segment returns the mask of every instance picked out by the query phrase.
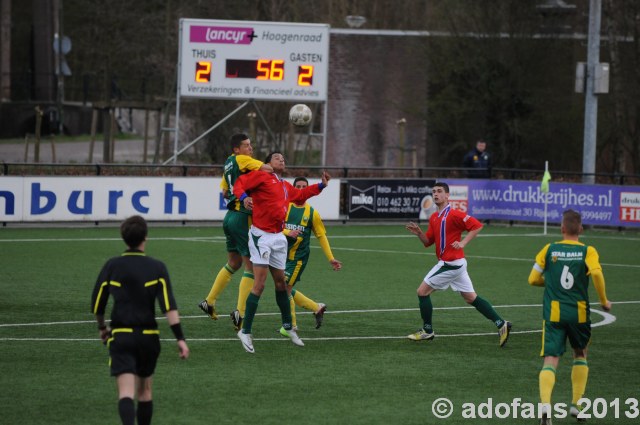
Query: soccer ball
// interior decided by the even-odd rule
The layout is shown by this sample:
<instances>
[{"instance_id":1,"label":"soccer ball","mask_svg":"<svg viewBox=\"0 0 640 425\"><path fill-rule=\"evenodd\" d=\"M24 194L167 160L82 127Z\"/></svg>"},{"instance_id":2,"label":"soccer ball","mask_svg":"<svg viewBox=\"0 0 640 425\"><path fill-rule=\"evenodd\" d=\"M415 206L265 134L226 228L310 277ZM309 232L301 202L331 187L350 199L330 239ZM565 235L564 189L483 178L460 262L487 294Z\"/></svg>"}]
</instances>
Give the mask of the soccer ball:
<instances>
[{"instance_id":1,"label":"soccer ball","mask_svg":"<svg viewBox=\"0 0 640 425\"><path fill-rule=\"evenodd\" d=\"M312 117L312 111L307 105L303 104L296 104L290 109L289 114L289 119L291 123L297 126L304 126L308 125L311 121Z\"/></svg>"}]
</instances>

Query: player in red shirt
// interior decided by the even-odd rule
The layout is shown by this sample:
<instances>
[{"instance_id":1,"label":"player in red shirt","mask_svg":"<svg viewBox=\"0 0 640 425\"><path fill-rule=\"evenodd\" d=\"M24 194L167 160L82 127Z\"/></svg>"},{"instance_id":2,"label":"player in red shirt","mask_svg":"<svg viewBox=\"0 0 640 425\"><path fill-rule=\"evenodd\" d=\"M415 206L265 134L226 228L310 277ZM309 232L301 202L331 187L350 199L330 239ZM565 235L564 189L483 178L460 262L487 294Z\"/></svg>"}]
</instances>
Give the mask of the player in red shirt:
<instances>
[{"instance_id":1,"label":"player in red shirt","mask_svg":"<svg viewBox=\"0 0 640 425\"><path fill-rule=\"evenodd\" d=\"M424 234L420 228L415 222L410 222L406 227L410 232L417 236L426 248L434 244L438 262L429 272L421 283L417 290L420 310L423 321L423 328L407 337L413 340L432 340L435 336L432 326L432 318L433 308L430 296L435 290L444 290L450 286L453 290L459 292L466 302L472 305L482 314L494 323L498 329L500 347L504 346L507 342L512 324L502 319L494 309L491 303L477 295L467 272L467 265L463 249L482 229L483 225L476 219L461 211L452 209L449 203L449 187L446 183L437 182L432 189L432 195L438 210L430 216L428 230ZM463 230L467 232L466 236L461 240Z\"/></svg>"},{"instance_id":2,"label":"player in red shirt","mask_svg":"<svg viewBox=\"0 0 640 425\"><path fill-rule=\"evenodd\" d=\"M254 269L254 285L246 301L246 312L238 336L247 352L254 353L253 340L251 332L252 324L267 277L267 271L270 270L276 289L276 301L282 314L282 325L295 345L301 346L305 345L292 327L291 311L285 283L285 271L288 243L283 231L287 211L290 202L305 202L308 198L318 195L328 183L330 176L323 171L322 182L299 190L280 177L285 168L284 156L278 152L270 153L264 162L273 168L274 172L255 171L239 176L233 188L233 194L243 203L246 208L253 211L253 223L249 230L249 249Z\"/></svg>"}]
</instances>

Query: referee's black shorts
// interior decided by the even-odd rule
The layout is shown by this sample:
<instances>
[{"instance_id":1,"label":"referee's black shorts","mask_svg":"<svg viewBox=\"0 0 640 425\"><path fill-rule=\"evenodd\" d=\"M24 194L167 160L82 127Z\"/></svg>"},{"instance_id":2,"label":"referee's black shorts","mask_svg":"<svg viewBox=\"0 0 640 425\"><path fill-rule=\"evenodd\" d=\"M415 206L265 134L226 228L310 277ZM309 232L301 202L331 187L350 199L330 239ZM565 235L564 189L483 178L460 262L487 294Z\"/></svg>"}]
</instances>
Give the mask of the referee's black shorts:
<instances>
[{"instance_id":1,"label":"referee's black shorts","mask_svg":"<svg viewBox=\"0 0 640 425\"><path fill-rule=\"evenodd\" d=\"M114 328L109 342L110 364L111 376L117 376L124 373L131 373L144 378L151 376L154 372L160 352L159 330L145 330L138 328Z\"/></svg>"}]
</instances>

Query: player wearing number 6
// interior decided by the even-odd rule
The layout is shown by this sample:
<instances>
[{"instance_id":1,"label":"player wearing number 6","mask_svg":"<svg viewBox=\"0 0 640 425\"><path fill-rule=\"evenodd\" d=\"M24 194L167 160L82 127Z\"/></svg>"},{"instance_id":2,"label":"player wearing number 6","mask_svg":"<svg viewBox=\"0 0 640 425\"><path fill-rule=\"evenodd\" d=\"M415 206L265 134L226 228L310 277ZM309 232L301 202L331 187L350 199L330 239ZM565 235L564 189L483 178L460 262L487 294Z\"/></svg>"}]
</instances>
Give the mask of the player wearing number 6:
<instances>
[{"instance_id":1,"label":"player wearing number 6","mask_svg":"<svg viewBox=\"0 0 640 425\"><path fill-rule=\"evenodd\" d=\"M579 236L583 230L580 213L569 209L563 213L561 228L563 240L548 244L537 254L534 265L528 280L531 285L545 287L543 302L543 337L541 355L545 359L539 375L540 400L546 407L540 424L551 424L551 415L550 404L559 358L565 351L567 337L574 352L573 366L571 376L573 397L570 412L572 416L578 417L579 411L578 401L584 394L588 377L587 350L591 335L590 310L588 292L589 275L591 276L602 307L606 311L611 310L611 302L607 300L604 278L596 249L579 242Z\"/></svg>"}]
</instances>

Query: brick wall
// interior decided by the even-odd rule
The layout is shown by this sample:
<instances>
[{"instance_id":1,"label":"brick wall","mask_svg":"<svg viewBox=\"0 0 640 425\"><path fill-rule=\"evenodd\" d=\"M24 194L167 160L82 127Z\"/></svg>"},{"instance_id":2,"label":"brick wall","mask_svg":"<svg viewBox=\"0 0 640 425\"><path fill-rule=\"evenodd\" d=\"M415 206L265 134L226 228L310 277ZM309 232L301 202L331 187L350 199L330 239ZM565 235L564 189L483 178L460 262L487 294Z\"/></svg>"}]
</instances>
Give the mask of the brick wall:
<instances>
[{"instance_id":1,"label":"brick wall","mask_svg":"<svg viewBox=\"0 0 640 425\"><path fill-rule=\"evenodd\" d=\"M398 119L406 118L406 148L415 148L417 153L417 165L425 165L427 132L426 124L427 90L425 41L423 37L332 34L330 44L328 124L327 133L327 166L400 166ZM404 166L411 166L412 153L405 152Z\"/></svg>"}]
</instances>

